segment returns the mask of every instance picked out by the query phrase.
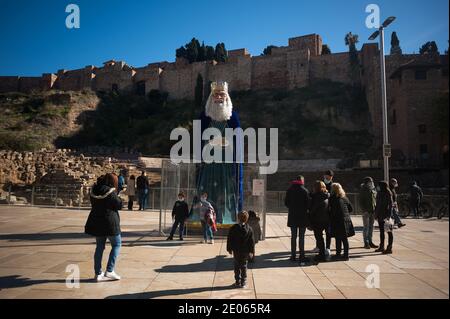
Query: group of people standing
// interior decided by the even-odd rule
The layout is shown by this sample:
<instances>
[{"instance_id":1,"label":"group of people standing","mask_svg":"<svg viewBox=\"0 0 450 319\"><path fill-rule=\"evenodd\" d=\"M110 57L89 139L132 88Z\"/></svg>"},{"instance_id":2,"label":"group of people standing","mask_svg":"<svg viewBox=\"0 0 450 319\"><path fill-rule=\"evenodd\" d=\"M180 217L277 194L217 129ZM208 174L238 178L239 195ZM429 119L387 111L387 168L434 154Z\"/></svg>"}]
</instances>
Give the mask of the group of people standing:
<instances>
[{"instance_id":1,"label":"group of people standing","mask_svg":"<svg viewBox=\"0 0 450 319\"><path fill-rule=\"evenodd\" d=\"M305 187L305 178L300 175L291 184L286 193L285 204L289 209L287 226L291 229L291 261L297 261L297 238L298 236L299 254L298 260L301 266L308 262L305 252L305 235L307 228L314 232L317 254L314 259L319 262L327 261L331 256L331 239L335 238L336 254L333 258L339 260L349 260L349 238L356 235L350 214L354 210L341 184L333 182L334 173L330 170L324 173L323 179L315 182L312 193ZM94 257L94 269L97 281L106 280L119 280L120 276L113 270L121 247L121 235L119 210L122 209L122 200L118 195L121 189L120 178L114 174L107 174L99 177L91 190L90 197L92 208L85 226L85 233L96 237L96 247ZM398 215L397 192L398 182L394 179L379 182L376 187L372 177L365 177L361 186L359 196L359 204L362 214L364 247L385 254L393 254L393 231L395 223L399 228L404 226ZM261 238L261 228L257 214L253 211L242 211L237 215L238 223L230 228L227 240L227 251L234 256L236 287L245 287L247 263L254 261L255 245ZM180 192L172 210L173 224L168 240L173 240L175 232L179 227L179 239L183 240L186 221L194 214L199 217L202 229L202 243L214 244L214 233L217 229L216 220L216 209L214 203L208 201L208 194L204 191L199 198L195 196L190 210L184 193ZM145 199L148 192L148 180L144 171L136 180L132 174L126 186L129 199L128 209L132 209L134 197L137 192L139 199L139 209L145 209ZM418 210L423 194L417 183L413 183L410 190L410 200L412 209ZM102 258L107 239L112 246L107 265L106 272L102 272ZM380 245L375 245L372 240L375 219L378 223L380 234ZM385 233L388 233L388 241L385 249Z\"/></svg>"},{"instance_id":2,"label":"group of people standing","mask_svg":"<svg viewBox=\"0 0 450 319\"><path fill-rule=\"evenodd\" d=\"M285 202L289 212L287 225L291 230L291 261L297 261L297 238L298 236L299 252L298 260L302 266L309 261L305 253L305 233L308 228L314 232L316 247L313 251L318 253L314 258L318 263L331 259L331 239L335 237L336 247L336 254L333 258L339 260L349 260L349 238L355 235L354 227L350 216L354 209L341 184L333 182L334 173L330 169L324 173L323 179L315 182L312 194L305 186L305 178L300 175L291 184L286 193ZM359 194L359 205L362 212L364 248L373 249L384 254L392 254L394 224L400 228L406 225L400 220L397 199L398 181L393 178L388 182L380 181L376 187L372 177L364 177ZM417 184L413 183L410 197L411 207L417 211L423 194ZM372 239L375 219L377 221L380 231L380 245L375 245ZM385 247L385 233L389 234L387 245Z\"/></svg>"}]
</instances>

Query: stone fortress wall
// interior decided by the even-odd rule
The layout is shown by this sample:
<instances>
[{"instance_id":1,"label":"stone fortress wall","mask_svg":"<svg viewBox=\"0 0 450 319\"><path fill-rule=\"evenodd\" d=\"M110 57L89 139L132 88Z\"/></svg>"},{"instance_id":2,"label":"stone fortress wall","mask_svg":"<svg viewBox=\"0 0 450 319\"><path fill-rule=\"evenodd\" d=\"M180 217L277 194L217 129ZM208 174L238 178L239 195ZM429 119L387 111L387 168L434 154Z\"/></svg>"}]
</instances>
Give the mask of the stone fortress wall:
<instances>
[{"instance_id":1,"label":"stone fortress wall","mask_svg":"<svg viewBox=\"0 0 450 319\"><path fill-rule=\"evenodd\" d=\"M228 82L231 91L270 89L288 90L305 87L319 80L330 80L349 84L355 83L355 79L352 75L348 52L322 55L322 38L317 33L288 39L288 46L274 48L270 55L251 56L245 48L228 51L229 58L227 62L206 61L189 64L185 59L179 58L174 62L161 62L151 63L144 67L135 68L122 61L107 60L102 67L89 66L75 70L60 70L55 74L44 74L39 77L0 76L0 92L28 92L34 90L50 90L75 91L87 89L98 91L110 91L114 90L134 92L145 94L153 90L157 90L168 93L170 99L194 99L198 74L202 75L204 82L204 92L208 92L209 81L224 80ZM356 82L364 88L369 107L372 124L371 130L375 141L381 141L381 96L378 43L365 43L359 53L362 73ZM443 56L415 55L386 55L386 63L389 89L393 84L390 75L403 65L413 60L417 61L435 59L438 64Z\"/></svg>"}]
</instances>

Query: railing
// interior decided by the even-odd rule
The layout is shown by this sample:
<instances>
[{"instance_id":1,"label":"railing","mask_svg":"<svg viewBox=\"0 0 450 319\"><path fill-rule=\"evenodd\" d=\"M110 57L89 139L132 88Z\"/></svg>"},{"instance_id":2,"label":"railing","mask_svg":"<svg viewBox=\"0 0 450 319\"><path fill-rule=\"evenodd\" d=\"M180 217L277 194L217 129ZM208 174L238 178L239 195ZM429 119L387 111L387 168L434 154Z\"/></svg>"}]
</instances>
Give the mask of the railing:
<instances>
[{"instance_id":1,"label":"railing","mask_svg":"<svg viewBox=\"0 0 450 319\"><path fill-rule=\"evenodd\" d=\"M47 185L41 185L28 188L19 192L12 191L10 186L6 193L0 199L0 204L13 205L40 206L53 207L90 208L90 195L91 187L83 186L81 188L71 189L66 186ZM162 209L171 210L173 203L176 199L176 194L181 190L185 191L187 203L191 203L192 199L196 192L196 189L176 188L168 188L163 190L166 195L163 199L161 197L161 188L150 188L147 197L147 209L158 210L161 208L161 198L163 200L163 205ZM264 207L266 212L271 213L287 213L287 209L284 204L286 191L266 191ZM448 201L448 196L442 195L425 195L424 199L430 206L433 211L439 211ZM359 194L355 193L347 193L347 196L352 204L353 208L353 214L360 214L359 201ZM253 196L245 196L244 201L244 209L251 209L258 206L256 202L258 199ZM128 196L126 192L122 192L118 195L123 199L125 206L128 201ZM408 194L399 194L398 202L404 201L408 198ZM135 208L138 204L138 198L136 193L135 200ZM169 194L169 199L166 194Z\"/></svg>"}]
</instances>

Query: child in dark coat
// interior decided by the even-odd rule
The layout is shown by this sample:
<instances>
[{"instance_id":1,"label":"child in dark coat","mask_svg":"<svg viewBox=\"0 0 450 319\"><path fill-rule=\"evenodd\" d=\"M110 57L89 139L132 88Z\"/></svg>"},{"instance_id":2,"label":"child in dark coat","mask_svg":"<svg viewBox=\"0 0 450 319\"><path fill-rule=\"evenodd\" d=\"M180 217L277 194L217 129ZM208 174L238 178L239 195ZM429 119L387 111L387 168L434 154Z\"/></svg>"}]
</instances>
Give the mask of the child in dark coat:
<instances>
[{"instance_id":1,"label":"child in dark coat","mask_svg":"<svg viewBox=\"0 0 450 319\"><path fill-rule=\"evenodd\" d=\"M185 195L182 191L178 195L178 199L175 203L172 212L172 218L174 221L171 232L167 240L173 240L173 237L178 226L179 224L179 238L182 242L183 239L185 222L189 215L189 208L186 202L185 201Z\"/></svg>"},{"instance_id":2,"label":"child in dark coat","mask_svg":"<svg viewBox=\"0 0 450 319\"><path fill-rule=\"evenodd\" d=\"M234 259L235 287L240 288L246 288L247 272L247 268L248 260L252 258L254 254L255 245L253 232L251 228L247 223L249 216L247 212L243 211L238 214L238 220L239 224L235 224L230 228L227 240L227 249L228 253L233 254Z\"/></svg>"}]
</instances>

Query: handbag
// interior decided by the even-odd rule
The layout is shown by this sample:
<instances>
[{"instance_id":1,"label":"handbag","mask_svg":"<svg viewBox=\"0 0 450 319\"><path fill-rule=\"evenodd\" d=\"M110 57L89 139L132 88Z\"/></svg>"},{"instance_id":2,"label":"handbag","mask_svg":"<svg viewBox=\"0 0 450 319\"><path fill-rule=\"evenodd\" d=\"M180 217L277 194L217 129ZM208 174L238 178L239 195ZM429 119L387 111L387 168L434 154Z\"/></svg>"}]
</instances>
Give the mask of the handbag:
<instances>
[{"instance_id":1,"label":"handbag","mask_svg":"<svg viewBox=\"0 0 450 319\"><path fill-rule=\"evenodd\" d=\"M384 231L387 232L391 232L393 231L393 227L395 223L394 219L392 217L391 215L391 217L384 219Z\"/></svg>"}]
</instances>

